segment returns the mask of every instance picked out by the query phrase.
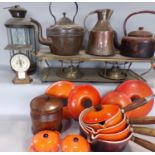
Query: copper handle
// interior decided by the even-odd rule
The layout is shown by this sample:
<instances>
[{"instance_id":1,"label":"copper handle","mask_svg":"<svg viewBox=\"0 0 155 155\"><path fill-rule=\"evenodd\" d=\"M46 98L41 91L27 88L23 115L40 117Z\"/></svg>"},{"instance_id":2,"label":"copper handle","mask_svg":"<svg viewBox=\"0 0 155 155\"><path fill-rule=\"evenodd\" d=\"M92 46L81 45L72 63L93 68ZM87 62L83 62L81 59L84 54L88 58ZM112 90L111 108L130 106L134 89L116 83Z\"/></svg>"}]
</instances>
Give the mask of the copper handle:
<instances>
[{"instance_id":1,"label":"copper handle","mask_svg":"<svg viewBox=\"0 0 155 155\"><path fill-rule=\"evenodd\" d=\"M147 13L151 14L155 14L155 11L144 10L144 11L135 12L128 15L125 20L123 24L124 35L127 36L126 25L127 22L129 18L135 15L140 14Z\"/></svg>"},{"instance_id":2,"label":"copper handle","mask_svg":"<svg viewBox=\"0 0 155 155\"><path fill-rule=\"evenodd\" d=\"M89 31L86 25L86 20L88 17L89 16L94 14L97 13L97 10L90 12L89 14L85 16L84 21L84 28L88 33Z\"/></svg>"},{"instance_id":3,"label":"copper handle","mask_svg":"<svg viewBox=\"0 0 155 155\"><path fill-rule=\"evenodd\" d=\"M133 136L131 139L132 141L147 149L151 151L155 152L155 144L146 140L142 139L138 137Z\"/></svg>"},{"instance_id":4,"label":"copper handle","mask_svg":"<svg viewBox=\"0 0 155 155\"><path fill-rule=\"evenodd\" d=\"M155 129L146 127L133 127L133 132L136 133L144 135L151 136L155 137Z\"/></svg>"},{"instance_id":5,"label":"copper handle","mask_svg":"<svg viewBox=\"0 0 155 155\"><path fill-rule=\"evenodd\" d=\"M49 5L49 11L51 15L54 19L56 25L56 18L53 13L51 8L52 4L52 2L50 2ZM74 3L76 7L75 15L73 17L73 23L75 20L75 18L78 12L78 4L79 3L75 2Z\"/></svg>"},{"instance_id":6,"label":"copper handle","mask_svg":"<svg viewBox=\"0 0 155 155\"><path fill-rule=\"evenodd\" d=\"M142 125L149 124L155 124L155 116L147 116L143 117L135 118L130 118L129 120L130 124L144 124Z\"/></svg>"}]
</instances>

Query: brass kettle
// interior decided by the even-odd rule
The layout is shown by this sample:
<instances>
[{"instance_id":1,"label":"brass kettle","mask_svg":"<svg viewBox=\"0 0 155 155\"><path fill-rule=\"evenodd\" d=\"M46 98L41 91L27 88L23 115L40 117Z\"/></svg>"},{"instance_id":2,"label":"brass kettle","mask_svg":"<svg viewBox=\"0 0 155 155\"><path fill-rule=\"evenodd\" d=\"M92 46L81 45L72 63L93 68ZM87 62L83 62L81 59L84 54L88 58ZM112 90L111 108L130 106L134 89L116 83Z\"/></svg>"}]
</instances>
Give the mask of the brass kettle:
<instances>
[{"instance_id":1,"label":"brass kettle","mask_svg":"<svg viewBox=\"0 0 155 155\"><path fill-rule=\"evenodd\" d=\"M52 3L49 4L49 11L52 17L54 18L55 24L49 27L46 32L47 34L47 39L44 38L42 34L42 29L41 24L37 21L33 19L31 19L32 22L37 25L38 29L38 37L39 41L41 44L49 46L50 49L53 54L64 56L69 56L78 54L78 53L81 48L83 40L84 31L82 27L74 23L76 15L77 15L78 11L78 5L75 1L76 11L76 12L73 18L73 20L70 20L70 19L66 17L66 13L63 13L63 17L58 21L56 21L56 17L53 14L51 8Z\"/></svg>"},{"instance_id":2,"label":"brass kettle","mask_svg":"<svg viewBox=\"0 0 155 155\"><path fill-rule=\"evenodd\" d=\"M114 37L115 33L111 26L109 22L111 16L113 12L112 10L108 9L102 9L98 10L91 12L85 17L84 22L85 29L87 29L86 24L86 20L89 15L96 14L98 15L98 20L95 26L90 32L88 44L87 50L86 50L88 54L96 55L101 56L107 56L115 54L114 41Z\"/></svg>"}]
</instances>

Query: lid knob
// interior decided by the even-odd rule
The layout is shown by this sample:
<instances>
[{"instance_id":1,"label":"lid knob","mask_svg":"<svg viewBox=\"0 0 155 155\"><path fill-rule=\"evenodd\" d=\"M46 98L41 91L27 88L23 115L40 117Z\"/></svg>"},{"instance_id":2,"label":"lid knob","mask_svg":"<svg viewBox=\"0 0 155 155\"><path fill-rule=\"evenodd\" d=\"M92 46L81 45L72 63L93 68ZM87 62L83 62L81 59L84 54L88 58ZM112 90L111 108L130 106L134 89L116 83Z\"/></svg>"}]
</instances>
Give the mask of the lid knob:
<instances>
[{"instance_id":1,"label":"lid knob","mask_svg":"<svg viewBox=\"0 0 155 155\"><path fill-rule=\"evenodd\" d=\"M73 141L76 142L78 142L80 140L76 137L74 137Z\"/></svg>"},{"instance_id":2,"label":"lid knob","mask_svg":"<svg viewBox=\"0 0 155 155\"><path fill-rule=\"evenodd\" d=\"M46 133L42 136L45 138L48 138L49 135Z\"/></svg>"},{"instance_id":3,"label":"lid knob","mask_svg":"<svg viewBox=\"0 0 155 155\"><path fill-rule=\"evenodd\" d=\"M142 31L144 30L144 27L139 27L139 30Z\"/></svg>"},{"instance_id":4,"label":"lid knob","mask_svg":"<svg viewBox=\"0 0 155 155\"><path fill-rule=\"evenodd\" d=\"M63 16L66 17L66 12L63 12Z\"/></svg>"}]
</instances>

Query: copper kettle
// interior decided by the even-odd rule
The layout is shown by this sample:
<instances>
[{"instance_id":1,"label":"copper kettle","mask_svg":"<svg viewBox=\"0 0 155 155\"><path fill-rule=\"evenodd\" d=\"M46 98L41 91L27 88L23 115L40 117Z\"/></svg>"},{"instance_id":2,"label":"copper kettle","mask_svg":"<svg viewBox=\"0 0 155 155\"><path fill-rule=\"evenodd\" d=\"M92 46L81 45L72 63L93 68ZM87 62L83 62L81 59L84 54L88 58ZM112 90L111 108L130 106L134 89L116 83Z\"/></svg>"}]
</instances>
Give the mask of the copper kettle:
<instances>
[{"instance_id":1,"label":"copper kettle","mask_svg":"<svg viewBox=\"0 0 155 155\"><path fill-rule=\"evenodd\" d=\"M49 46L50 49L52 53L57 54L55 55L69 56L78 54L78 53L81 48L83 40L84 31L82 27L74 23L76 15L77 15L78 11L78 5L75 1L76 11L76 12L73 18L73 20L70 20L70 19L66 17L66 13L63 13L63 17L58 21L56 21L56 17L53 14L51 8L52 3L49 4L49 11L52 17L54 18L55 24L49 27L46 32L47 34L47 39L44 38L42 34L42 29L41 24L37 21L33 19L31 19L32 22L37 25L38 29L38 37L39 41L41 44Z\"/></svg>"},{"instance_id":2,"label":"copper kettle","mask_svg":"<svg viewBox=\"0 0 155 155\"><path fill-rule=\"evenodd\" d=\"M127 34L126 25L127 22L129 18L135 15L147 13L151 14L155 14L155 11L149 11L145 10L143 11L135 12L131 14L129 14L126 18L124 22L123 29L124 27L124 33L125 35L122 40L120 50L121 55L130 57L139 58L149 58L153 56L154 55L155 47L155 38L153 34L151 32L145 31L143 27L139 27L139 30L135 31L133 31Z\"/></svg>"},{"instance_id":3,"label":"copper kettle","mask_svg":"<svg viewBox=\"0 0 155 155\"><path fill-rule=\"evenodd\" d=\"M100 10L96 10L92 12L91 12L85 17L84 22L85 29L87 29L86 24L86 20L89 15L96 14L98 15L98 20L95 26L90 32L88 44L87 50L86 50L88 54L96 55L101 56L106 56L113 55L115 53L114 42L114 37L115 33L111 26L109 22L111 16L113 12L112 10L108 9L102 9Z\"/></svg>"}]
</instances>

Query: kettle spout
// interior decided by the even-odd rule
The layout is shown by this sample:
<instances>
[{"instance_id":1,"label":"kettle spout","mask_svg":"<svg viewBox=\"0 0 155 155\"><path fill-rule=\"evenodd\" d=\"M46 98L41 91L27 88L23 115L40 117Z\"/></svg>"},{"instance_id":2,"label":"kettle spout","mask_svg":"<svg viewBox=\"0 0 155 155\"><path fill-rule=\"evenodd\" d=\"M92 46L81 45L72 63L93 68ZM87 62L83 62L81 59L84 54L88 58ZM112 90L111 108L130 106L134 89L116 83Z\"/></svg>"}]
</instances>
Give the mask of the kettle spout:
<instances>
[{"instance_id":1,"label":"kettle spout","mask_svg":"<svg viewBox=\"0 0 155 155\"><path fill-rule=\"evenodd\" d=\"M37 32L38 39L40 43L41 44L49 46L53 45L51 44L53 43L51 39L50 40L43 37L42 28L41 24L36 20L32 18L31 17L31 22L36 26L37 26L38 31Z\"/></svg>"}]
</instances>

